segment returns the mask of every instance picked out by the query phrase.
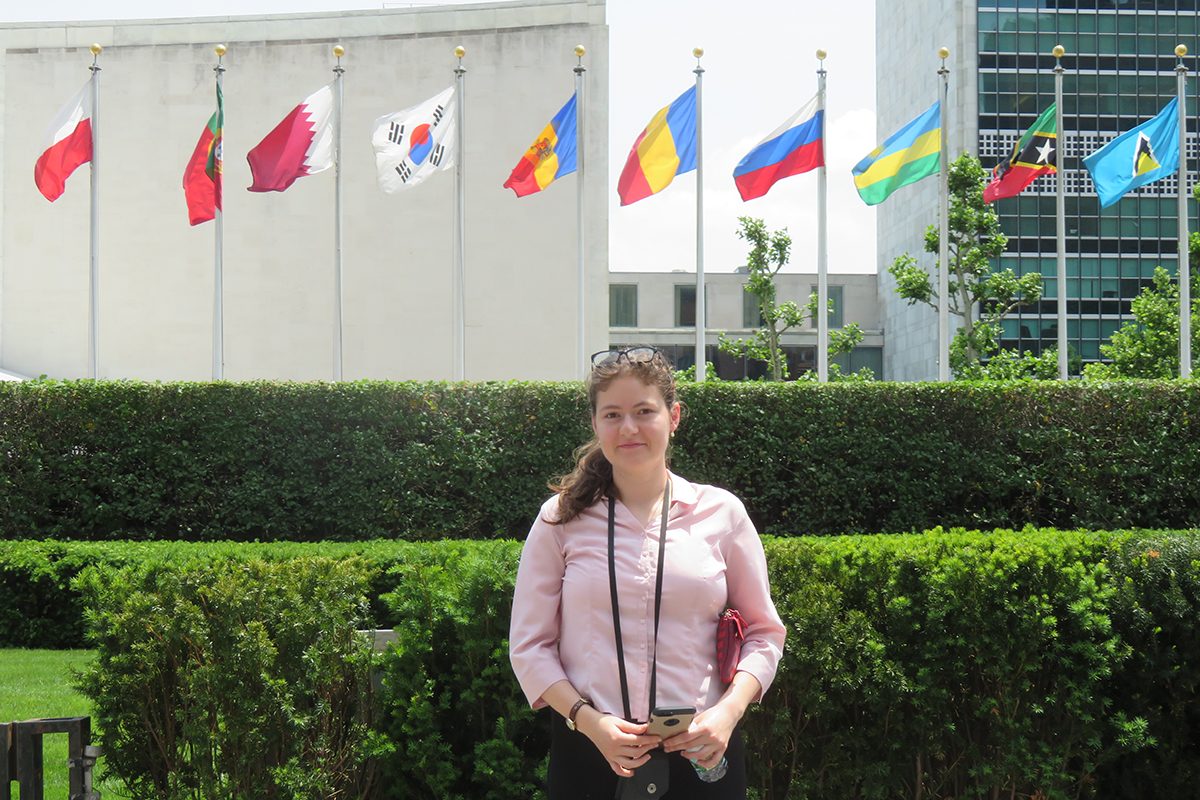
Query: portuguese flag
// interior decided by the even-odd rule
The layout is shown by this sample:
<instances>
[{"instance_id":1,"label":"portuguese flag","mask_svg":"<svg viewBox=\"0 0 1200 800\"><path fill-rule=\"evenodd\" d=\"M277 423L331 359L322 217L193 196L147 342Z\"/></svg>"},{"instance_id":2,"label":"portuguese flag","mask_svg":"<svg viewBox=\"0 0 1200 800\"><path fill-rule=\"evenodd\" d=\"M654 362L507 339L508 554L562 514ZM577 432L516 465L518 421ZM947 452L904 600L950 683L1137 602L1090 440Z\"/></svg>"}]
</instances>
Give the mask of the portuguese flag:
<instances>
[{"instance_id":1,"label":"portuguese flag","mask_svg":"<svg viewBox=\"0 0 1200 800\"><path fill-rule=\"evenodd\" d=\"M992 202L1017 195L1039 176L1056 172L1057 153L1056 104L1051 104L1037 119L1016 144L1010 158L994 167L992 180L984 189L984 202Z\"/></svg>"},{"instance_id":2,"label":"portuguese flag","mask_svg":"<svg viewBox=\"0 0 1200 800\"><path fill-rule=\"evenodd\" d=\"M217 87L217 110L210 118L198 141L185 170L183 184L189 215L189 221L192 226L214 219L216 211L221 209L221 181L222 161L221 157L223 118L223 100L221 90Z\"/></svg>"}]
</instances>

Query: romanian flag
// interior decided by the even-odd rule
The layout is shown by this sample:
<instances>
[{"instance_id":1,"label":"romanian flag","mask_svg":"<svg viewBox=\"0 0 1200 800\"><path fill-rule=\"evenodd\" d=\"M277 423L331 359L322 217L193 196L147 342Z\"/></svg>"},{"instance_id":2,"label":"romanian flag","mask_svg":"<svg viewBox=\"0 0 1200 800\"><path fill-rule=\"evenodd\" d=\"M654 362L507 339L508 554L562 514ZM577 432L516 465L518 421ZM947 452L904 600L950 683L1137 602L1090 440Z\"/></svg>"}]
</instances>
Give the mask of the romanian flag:
<instances>
[{"instance_id":1,"label":"romanian flag","mask_svg":"<svg viewBox=\"0 0 1200 800\"><path fill-rule=\"evenodd\" d=\"M558 178L575 172L577 168L577 110L576 97L574 93L543 130L518 163L503 186L511 189L520 197L541 191Z\"/></svg>"},{"instance_id":2,"label":"romanian flag","mask_svg":"<svg viewBox=\"0 0 1200 800\"><path fill-rule=\"evenodd\" d=\"M216 211L221 209L221 181L222 163L221 159L223 116L223 99L219 86L217 92L217 110L210 118L197 143L185 170L183 185L191 225L195 225L214 219Z\"/></svg>"},{"instance_id":3,"label":"romanian flag","mask_svg":"<svg viewBox=\"0 0 1200 800\"><path fill-rule=\"evenodd\" d=\"M1042 175L1056 173L1057 140L1056 131L1056 104L1051 104L1037 119L1016 144L1010 158L994 167L992 181L984 189L983 198L986 203L1017 195Z\"/></svg>"},{"instance_id":4,"label":"romanian flag","mask_svg":"<svg viewBox=\"0 0 1200 800\"><path fill-rule=\"evenodd\" d=\"M852 170L857 191L867 205L878 205L897 189L938 172L940 164L941 132L940 127L940 101L895 133L858 163Z\"/></svg>"},{"instance_id":5,"label":"romanian flag","mask_svg":"<svg viewBox=\"0 0 1200 800\"><path fill-rule=\"evenodd\" d=\"M618 183L618 191L623 207L658 192L667 187L676 175L696 169L696 91L693 85L668 106L660 109L634 143Z\"/></svg>"},{"instance_id":6,"label":"romanian flag","mask_svg":"<svg viewBox=\"0 0 1200 800\"><path fill-rule=\"evenodd\" d=\"M764 196L778 180L805 172L824 165L823 145L824 111L818 108L818 96L814 96L809 102L769 135L744 157L734 170L735 183L744 201Z\"/></svg>"}]
</instances>

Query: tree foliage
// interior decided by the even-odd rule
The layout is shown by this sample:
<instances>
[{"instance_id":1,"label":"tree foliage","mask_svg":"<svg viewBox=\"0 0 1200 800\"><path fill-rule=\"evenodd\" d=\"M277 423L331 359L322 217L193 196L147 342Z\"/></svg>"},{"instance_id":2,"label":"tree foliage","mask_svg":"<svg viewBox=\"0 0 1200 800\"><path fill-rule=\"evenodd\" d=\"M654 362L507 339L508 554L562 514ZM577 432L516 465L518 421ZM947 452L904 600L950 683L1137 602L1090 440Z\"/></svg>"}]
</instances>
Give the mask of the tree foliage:
<instances>
[{"instance_id":1,"label":"tree foliage","mask_svg":"<svg viewBox=\"0 0 1200 800\"><path fill-rule=\"evenodd\" d=\"M978 159L965 152L950 165L948 180L950 204L949 219L949 264L947 305L950 313L962 321L950 345L950 367L958 378L994 377L982 361L1000 353L1001 320L1021 305L1036 302L1041 298L1042 279L1040 274L1029 274L1019 277L1010 269L991 271L991 261L1006 251L1007 237L1001 232L998 216L993 206L982 201L987 174ZM896 292L911 305L922 303L937 310L938 296L933 275L912 255L905 253L894 260L888 271L896 281ZM1021 376L1041 375L1043 358L1006 356L996 368L999 373L1013 372L1016 365L1022 365ZM926 228L923 251L935 255L939 253L940 235L938 224Z\"/></svg>"},{"instance_id":2,"label":"tree foliage","mask_svg":"<svg viewBox=\"0 0 1200 800\"><path fill-rule=\"evenodd\" d=\"M801 327L816 318L818 298L815 292L803 306L793 301L778 302L775 278L780 269L789 262L792 241L785 228L771 233L763 220L750 217L739 217L740 228L736 235L750 244L750 251L747 258L748 277L745 290L756 299L762 324L748 339L731 338L722 333L717 347L729 355L764 362L768 368L770 379L777 382L789 378L787 361L780 342L782 334L791 329ZM863 340L863 334L855 322L836 330L829 330L829 355L835 355L849 352ZM839 365L830 363L830 379L854 378L867 379L873 377L868 369L843 377Z\"/></svg>"},{"instance_id":3,"label":"tree foliage","mask_svg":"<svg viewBox=\"0 0 1200 800\"><path fill-rule=\"evenodd\" d=\"M1131 311L1136 321L1126 323L1111 336L1110 343L1099 346L1101 353L1110 363L1088 364L1084 377L1099 380L1130 378L1174 378L1180 373L1179 347L1180 343L1180 299L1179 282L1162 267L1156 267L1152 281L1131 303ZM1200 233L1192 233L1189 242L1190 264L1192 365L1195 370L1197 353L1200 348L1200 332L1196 324L1200 317L1200 248Z\"/></svg>"}]
</instances>

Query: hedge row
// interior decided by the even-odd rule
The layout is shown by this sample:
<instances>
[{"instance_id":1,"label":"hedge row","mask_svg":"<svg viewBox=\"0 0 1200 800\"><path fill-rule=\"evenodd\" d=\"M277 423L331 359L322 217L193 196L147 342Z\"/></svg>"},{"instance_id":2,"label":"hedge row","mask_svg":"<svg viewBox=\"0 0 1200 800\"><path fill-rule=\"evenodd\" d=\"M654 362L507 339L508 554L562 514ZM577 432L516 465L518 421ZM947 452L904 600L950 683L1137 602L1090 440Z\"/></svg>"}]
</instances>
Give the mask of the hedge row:
<instances>
[{"instance_id":1,"label":"hedge row","mask_svg":"<svg viewBox=\"0 0 1200 800\"><path fill-rule=\"evenodd\" d=\"M775 599L790 635L773 690L746 718L752 787L759 800L836 797L854 799L1001 797L1179 798L1192 796L1200 779L1200 718L1194 698L1200 679L1200 532L1102 534L1030 529L984 534L953 531L891 537L800 537L766 541ZM87 570L80 580L98 662L80 684L92 696L109 764L138 797L328 797L357 792L366 797L539 798L551 718L527 709L508 665L506 635L519 544L451 542L394 546L384 603L397 623L398 643L377 663L379 692L372 698L350 630L367 622L366 601L378 579L370 559L202 560ZM259 761L241 757L258 747Z\"/></svg>"},{"instance_id":2,"label":"hedge row","mask_svg":"<svg viewBox=\"0 0 1200 800\"><path fill-rule=\"evenodd\" d=\"M570 467L570 453L589 436L584 398L579 383L158 384L35 381L0 385L0 538L264 540L491 538L523 534L547 493L546 481ZM688 411L674 447L674 468L693 480L725 486L743 498L760 529L776 535L916 531L939 525L975 527L1185 528L1200 525L1200 384L1188 381L1093 384L1059 382L835 385L737 383L683 384L680 392Z\"/></svg>"}]
</instances>

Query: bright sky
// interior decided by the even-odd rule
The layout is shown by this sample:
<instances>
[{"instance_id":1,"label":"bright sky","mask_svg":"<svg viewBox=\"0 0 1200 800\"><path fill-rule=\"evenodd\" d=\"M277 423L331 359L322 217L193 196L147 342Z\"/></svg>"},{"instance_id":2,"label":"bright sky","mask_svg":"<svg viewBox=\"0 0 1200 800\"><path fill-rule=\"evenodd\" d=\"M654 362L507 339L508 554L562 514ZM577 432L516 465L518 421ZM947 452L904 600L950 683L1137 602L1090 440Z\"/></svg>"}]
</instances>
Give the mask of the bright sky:
<instances>
[{"instance_id":1,"label":"bright sky","mask_svg":"<svg viewBox=\"0 0 1200 800\"><path fill-rule=\"evenodd\" d=\"M728 0L608 0L607 13L610 35L610 267L613 271L695 269L696 175L683 175L661 193L621 209L615 185L633 142L655 112L694 83L692 47L704 47L703 118L705 237L705 270L726 273L744 263L747 248L735 235L739 215L763 217L771 228L787 227L794 240L791 271L816 271L816 173L792 177L776 185L766 197L743 204L730 177L739 159L816 93L817 48L828 51L827 143L830 272L876 272L875 212L857 198L850 176L850 167L875 146L874 0L847 0L819 5L788 0L743 0L732 7ZM37 3L0 2L0 22L45 21L310 12L331 10L412 7L438 4L357 0L42 0ZM532 134L545 121L530 120Z\"/></svg>"}]
</instances>

